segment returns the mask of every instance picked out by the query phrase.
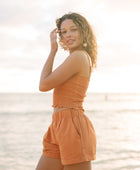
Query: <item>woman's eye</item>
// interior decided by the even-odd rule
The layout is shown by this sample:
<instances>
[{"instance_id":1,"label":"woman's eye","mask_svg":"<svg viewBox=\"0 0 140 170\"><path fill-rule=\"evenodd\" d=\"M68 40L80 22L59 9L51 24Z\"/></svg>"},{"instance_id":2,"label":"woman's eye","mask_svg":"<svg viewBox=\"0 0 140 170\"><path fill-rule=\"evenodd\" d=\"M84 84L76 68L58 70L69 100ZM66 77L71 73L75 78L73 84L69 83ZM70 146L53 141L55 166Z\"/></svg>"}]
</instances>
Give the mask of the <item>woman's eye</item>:
<instances>
[{"instance_id":1,"label":"woman's eye","mask_svg":"<svg viewBox=\"0 0 140 170\"><path fill-rule=\"evenodd\" d=\"M77 31L77 28L75 28L71 29L68 31L73 32ZM67 30L63 30L65 31L61 31L62 36L63 35L67 33Z\"/></svg>"},{"instance_id":2,"label":"woman's eye","mask_svg":"<svg viewBox=\"0 0 140 170\"><path fill-rule=\"evenodd\" d=\"M65 34L67 32L65 31L61 31L61 34Z\"/></svg>"},{"instance_id":3,"label":"woman's eye","mask_svg":"<svg viewBox=\"0 0 140 170\"><path fill-rule=\"evenodd\" d=\"M70 31L77 31L77 29L75 28Z\"/></svg>"}]
</instances>

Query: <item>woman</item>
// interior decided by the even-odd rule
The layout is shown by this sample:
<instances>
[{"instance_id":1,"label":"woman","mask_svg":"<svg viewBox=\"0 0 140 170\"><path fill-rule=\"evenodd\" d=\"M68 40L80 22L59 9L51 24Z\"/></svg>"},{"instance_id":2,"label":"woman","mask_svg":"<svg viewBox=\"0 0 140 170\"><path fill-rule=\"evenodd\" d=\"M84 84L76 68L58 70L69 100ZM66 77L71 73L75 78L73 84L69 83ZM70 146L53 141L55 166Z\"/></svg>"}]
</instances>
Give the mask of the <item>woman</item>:
<instances>
[{"instance_id":1,"label":"woman","mask_svg":"<svg viewBox=\"0 0 140 170\"><path fill-rule=\"evenodd\" d=\"M91 27L85 18L79 14L75 13L69 13L56 20L57 28L52 31L50 35L51 44L51 48L50 53L41 73L40 83L39 87L40 91L48 91L54 88L53 97L53 102L54 112L52 116L52 122L43 138L43 153L37 166L36 170L91 170L91 160L95 160L96 148L96 137L94 129L92 123L84 113L83 104L84 99L89 83L92 69L96 67L97 51L97 47L96 40ZM68 50L70 54L62 64L52 72L52 69L55 56L58 49L57 38L57 32L59 35L59 41L64 50Z\"/></svg>"}]
</instances>

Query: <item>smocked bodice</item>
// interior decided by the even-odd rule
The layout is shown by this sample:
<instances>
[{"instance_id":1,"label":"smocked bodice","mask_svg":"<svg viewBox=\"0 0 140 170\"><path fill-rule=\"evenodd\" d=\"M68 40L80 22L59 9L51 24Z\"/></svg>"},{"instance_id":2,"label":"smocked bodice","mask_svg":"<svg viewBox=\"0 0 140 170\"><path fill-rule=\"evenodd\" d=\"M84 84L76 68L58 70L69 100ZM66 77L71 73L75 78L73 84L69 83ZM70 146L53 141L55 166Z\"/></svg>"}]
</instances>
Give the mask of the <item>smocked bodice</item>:
<instances>
[{"instance_id":1,"label":"smocked bodice","mask_svg":"<svg viewBox=\"0 0 140 170\"><path fill-rule=\"evenodd\" d=\"M55 88L54 87L53 96L53 103L52 107L60 107L75 108L79 108L83 109L83 104L85 96L86 98L86 93L89 83L89 81L90 79L84 76L78 75L74 75L74 76L59 86Z\"/></svg>"}]
</instances>

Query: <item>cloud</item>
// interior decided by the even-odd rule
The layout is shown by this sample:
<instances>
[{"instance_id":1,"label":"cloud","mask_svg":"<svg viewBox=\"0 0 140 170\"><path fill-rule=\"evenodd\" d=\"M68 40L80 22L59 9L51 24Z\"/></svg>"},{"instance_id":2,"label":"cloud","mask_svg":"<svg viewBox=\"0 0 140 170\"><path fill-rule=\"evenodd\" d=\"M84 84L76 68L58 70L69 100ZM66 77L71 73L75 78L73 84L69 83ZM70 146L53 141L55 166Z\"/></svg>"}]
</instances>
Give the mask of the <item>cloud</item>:
<instances>
[{"instance_id":1,"label":"cloud","mask_svg":"<svg viewBox=\"0 0 140 170\"><path fill-rule=\"evenodd\" d=\"M3 24L6 28L6 26L11 27L20 27L26 24L29 25L33 25L37 27L37 29L39 25L45 22L49 22L48 24L52 23L51 22L52 13L54 13L51 11L52 7L52 2L54 1L46 1L32 0L26 1L28 0L20 1L16 0L12 1L8 0L6 1L0 2L0 9L2 16L1 14L0 21L0 25L3 26ZM44 3L44 7L43 5Z\"/></svg>"},{"instance_id":2,"label":"cloud","mask_svg":"<svg viewBox=\"0 0 140 170\"><path fill-rule=\"evenodd\" d=\"M104 0L100 2L104 3L105 8L107 11L112 13L117 12L125 12L123 13L128 12L136 13L138 12L139 14L140 6L140 1L138 0L132 0L134 1L130 0Z\"/></svg>"},{"instance_id":3,"label":"cloud","mask_svg":"<svg viewBox=\"0 0 140 170\"><path fill-rule=\"evenodd\" d=\"M98 63L97 63L99 67L100 68L96 68L100 70L103 66L105 69L118 67L125 66L136 65L140 65L140 59L139 54L135 53L134 53L133 49L129 46L119 42L120 43L115 42L111 42L109 43L105 43L101 46L99 48L98 59Z\"/></svg>"},{"instance_id":4,"label":"cloud","mask_svg":"<svg viewBox=\"0 0 140 170\"><path fill-rule=\"evenodd\" d=\"M40 75L40 71L36 70L24 70L24 73L22 70L18 69L6 69L8 70L2 69L0 67L0 72L1 82L0 91L3 92L35 92L39 91L38 88Z\"/></svg>"},{"instance_id":5,"label":"cloud","mask_svg":"<svg viewBox=\"0 0 140 170\"><path fill-rule=\"evenodd\" d=\"M61 12L65 9L67 5L72 8L72 5L69 1L68 5L65 1L56 2L53 0L49 2L47 1L32 0L28 1L27 0L23 1L14 0L14 1L7 0L7 1L0 2L0 9L2 12L0 19L0 37L1 35L0 44L0 55L1 61L0 65L2 68L6 68L10 66L11 69L16 67L27 68L32 68L39 65L34 63L39 60L40 56L46 56L49 49L50 42L49 37L50 30L54 28L55 24L55 20ZM29 60L31 61L29 66Z\"/></svg>"},{"instance_id":6,"label":"cloud","mask_svg":"<svg viewBox=\"0 0 140 170\"><path fill-rule=\"evenodd\" d=\"M139 47L139 40L140 38L137 34L139 33L140 25L137 24L139 20L139 13L138 9L140 5L139 0L134 0L133 2L130 0L118 0L114 1L110 0L94 0L96 1L88 0L74 0L68 1L62 0L58 1L54 0L49 1L39 0L26 0L22 1L16 0L8 0L4 1L0 1L0 9L1 13L0 20L0 67L2 71L1 75L6 76L6 81L10 80L14 81L18 81L21 74L24 78L23 83L26 79L27 74L28 76L28 72L35 75L36 72L39 73L45 60L49 52L50 44L49 36L50 32L55 26L55 22L56 18L60 17L64 14L70 12L78 12L85 16L89 21L97 33L97 37L99 48L98 65L99 67L97 69L99 72L103 70L101 69L108 70L107 75L112 69L123 65L140 64L139 54L140 56ZM61 50L57 54L54 65L55 67L62 62L65 56ZM3 83L3 89L10 88L9 86L5 87ZM11 75L11 79L7 78ZM27 79L30 79L29 75Z\"/></svg>"}]
</instances>

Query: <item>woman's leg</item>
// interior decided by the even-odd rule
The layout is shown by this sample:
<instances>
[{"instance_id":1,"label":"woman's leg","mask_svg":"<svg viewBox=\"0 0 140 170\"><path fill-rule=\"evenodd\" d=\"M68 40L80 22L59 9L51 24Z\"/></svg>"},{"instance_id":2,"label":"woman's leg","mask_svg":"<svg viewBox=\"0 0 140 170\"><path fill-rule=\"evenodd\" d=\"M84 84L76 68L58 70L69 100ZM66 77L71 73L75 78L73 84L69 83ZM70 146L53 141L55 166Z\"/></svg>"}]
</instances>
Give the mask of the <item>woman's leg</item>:
<instances>
[{"instance_id":1,"label":"woman's leg","mask_svg":"<svg viewBox=\"0 0 140 170\"><path fill-rule=\"evenodd\" d=\"M36 168L36 170L64 170L64 167L61 163L61 159L49 158L42 155Z\"/></svg>"},{"instance_id":2,"label":"woman's leg","mask_svg":"<svg viewBox=\"0 0 140 170\"><path fill-rule=\"evenodd\" d=\"M64 166L64 170L91 170L92 169L91 166L91 161L87 161L89 162L77 163L79 164L66 165Z\"/></svg>"}]
</instances>

